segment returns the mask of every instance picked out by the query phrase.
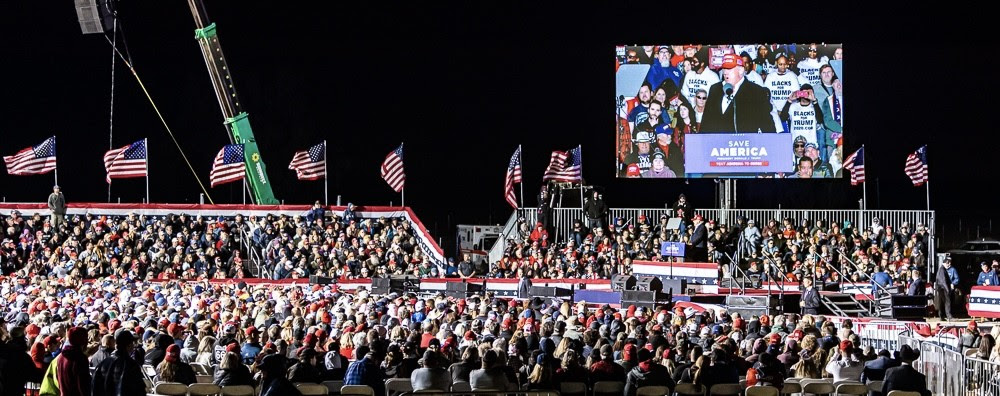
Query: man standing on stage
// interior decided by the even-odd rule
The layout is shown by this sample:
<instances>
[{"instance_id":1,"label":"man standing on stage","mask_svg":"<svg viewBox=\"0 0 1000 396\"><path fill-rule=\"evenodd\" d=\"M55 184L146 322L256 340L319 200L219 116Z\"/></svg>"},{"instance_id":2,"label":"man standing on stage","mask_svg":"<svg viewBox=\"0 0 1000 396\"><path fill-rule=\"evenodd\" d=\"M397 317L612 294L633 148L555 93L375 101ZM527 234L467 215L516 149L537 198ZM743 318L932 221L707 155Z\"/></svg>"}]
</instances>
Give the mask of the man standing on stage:
<instances>
[{"instance_id":1,"label":"man standing on stage","mask_svg":"<svg viewBox=\"0 0 1000 396\"><path fill-rule=\"evenodd\" d=\"M58 185L55 185L52 192L48 198L47 202L48 206L52 213L51 218L51 224L54 230L58 232L61 224L65 223L66 205L66 200Z\"/></svg>"},{"instance_id":2,"label":"man standing on stage","mask_svg":"<svg viewBox=\"0 0 1000 396\"><path fill-rule=\"evenodd\" d=\"M799 305L802 307L802 314L817 315L820 304L820 299L818 291L814 288L812 278L807 277L803 279L803 284L804 290L802 294L802 298Z\"/></svg>"},{"instance_id":3,"label":"man standing on stage","mask_svg":"<svg viewBox=\"0 0 1000 396\"><path fill-rule=\"evenodd\" d=\"M951 303L951 296L959 281L959 276L957 271L951 264L951 259L949 258L943 261L942 265L938 268L937 275L934 285L934 299L935 307L941 320L952 320Z\"/></svg>"}]
</instances>

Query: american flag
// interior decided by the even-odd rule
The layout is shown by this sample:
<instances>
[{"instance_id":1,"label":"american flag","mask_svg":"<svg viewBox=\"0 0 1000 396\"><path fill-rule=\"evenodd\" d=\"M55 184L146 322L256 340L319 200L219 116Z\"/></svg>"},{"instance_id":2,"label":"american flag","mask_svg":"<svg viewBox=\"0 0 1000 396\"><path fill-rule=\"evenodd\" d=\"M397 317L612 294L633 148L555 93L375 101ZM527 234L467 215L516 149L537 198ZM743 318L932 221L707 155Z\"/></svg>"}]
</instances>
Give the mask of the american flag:
<instances>
[{"instance_id":1,"label":"american flag","mask_svg":"<svg viewBox=\"0 0 1000 396\"><path fill-rule=\"evenodd\" d=\"M22 150L13 155L3 157L9 175L30 175L43 174L56 169L56 138L54 136L47 139L40 144Z\"/></svg>"},{"instance_id":2,"label":"american flag","mask_svg":"<svg viewBox=\"0 0 1000 396\"><path fill-rule=\"evenodd\" d=\"M146 140L144 139L120 148L107 151L104 157L104 163L107 173L106 182L110 184L112 178L123 178L146 177L148 168Z\"/></svg>"},{"instance_id":3,"label":"american flag","mask_svg":"<svg viewBox=\"0 0 1000 396\"><path fill-rule=\"evenodd\" d=\"M864 148L863 146L853 153L845 159L843 168L851 172L851 184L856 185L865 182L864 151Z\"/></svg>"},{"instance_id":4,"label":"american flag","mask_svg":"<svg viewBox=\"0 0 1000 396\"><path fill-rule=\"evenodd\" d=\"M926 145L921 147L907 157L905 168L905 172L911 179L915 187L916 186L920 186L928 181L928 168L926 154Z\"/></svg>"},{"instance_id":5,"label":"american flag","mask_svg":"<svg viewBox=\"0 0 1000 396\"><path fill-rule=\"evenodd\" d=\"M506 174L505 183L505 197L507 202L516 209L518 208L516 197L514 191L514 183L522 183L521 156L521 147L519 146L511 158L509 164Z\"/></svg>"},{"instance_id":6,"label":"american flag","mask_svg":"<svg viewBox=\"0 0 1000 396\"><path fill-rule=\"evenodd\" d=\"M213 188L217 185L243 179L245 177L244 148L243 144L231 144L223 147L215 158L210 175L211 185Z\"/></svg>"},{"instance_id":7,"label":"american flag","mask_svg":"<svg viewBox=\"0 0 1000 396\"><path fill-rule=\"evenodd\" d=\"M557 151L553 151L550 159L550 163L543 176L543 182L550 180L560 182L582 182L582 162L581 147L579 146L567 152Z\"/></svg>"},{"instance_id":8,"label":"american flag","mask_svg":"<svg viewBox=\"0 0 1000 396\"><path fill-rule=\"evenodd\" d=\"M403 145L401 144L398 148L389 153L381 165L381 174L383 178L395 192L399 192L403 190L405 179L405 175L403 167Z\"/></svg>"},{"instance_id":9,"label":"american flag","mask_svg":"<svg viewBox=\"0 0 1000 396\"><path fill-rule=\"evenodd\" d=\"M296 152L288 168L296 171L298 180L315 180L326 177L326 141L317 145L312 146L308 150Z\"/></svg>"}]
</instances>

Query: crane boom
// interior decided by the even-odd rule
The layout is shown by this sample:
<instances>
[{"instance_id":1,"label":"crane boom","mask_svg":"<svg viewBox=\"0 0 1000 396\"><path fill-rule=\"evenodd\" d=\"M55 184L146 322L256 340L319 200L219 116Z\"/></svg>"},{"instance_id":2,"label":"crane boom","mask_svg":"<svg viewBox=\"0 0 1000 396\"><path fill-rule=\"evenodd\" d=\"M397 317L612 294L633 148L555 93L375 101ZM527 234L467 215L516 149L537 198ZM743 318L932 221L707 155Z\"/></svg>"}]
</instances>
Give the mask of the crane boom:
<instances>
[{"instance_id":1,"label":"crane boom","mask_svg":"<svg viewBox=\"0 0 1000 396\"><path fill-rule=\"evenodd\" d=\"M258 204L279 204L274 196L266 171L266 166L260 154L249 120L247 113L243 111L227 64L221 46L215 24L210 22L201 0L187 0L196 24L195 38L199 43L226 125L232 143L244 145L244 159L248 184L251 188L253 201Z\"/></svg>"}]
</instances>

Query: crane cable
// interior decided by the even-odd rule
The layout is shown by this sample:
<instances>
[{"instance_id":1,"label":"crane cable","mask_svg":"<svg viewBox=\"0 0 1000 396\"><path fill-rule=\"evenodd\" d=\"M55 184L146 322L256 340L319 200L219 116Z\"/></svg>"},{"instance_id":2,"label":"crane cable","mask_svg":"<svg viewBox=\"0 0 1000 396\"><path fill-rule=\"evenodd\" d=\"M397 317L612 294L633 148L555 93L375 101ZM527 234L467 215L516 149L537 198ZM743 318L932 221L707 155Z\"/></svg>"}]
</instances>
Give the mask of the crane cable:
<instances>
[{"instance_id":1,"label":"crane cable","mask_svg":"<svg viewBox=\"0 0 1000 396\"><path fill-rule=\"evenodd\" d=\"M105 36L106 40L112 45L114 51L122 60L136 79L140 87L150 103L167 132L173 142L182 156L183 159L194 176L203 192L208 199L210 204L214 204L213 200L188 159L176 138L154 101L132 64L117 48L111 40Z\"/></svg>"}]
</instances>

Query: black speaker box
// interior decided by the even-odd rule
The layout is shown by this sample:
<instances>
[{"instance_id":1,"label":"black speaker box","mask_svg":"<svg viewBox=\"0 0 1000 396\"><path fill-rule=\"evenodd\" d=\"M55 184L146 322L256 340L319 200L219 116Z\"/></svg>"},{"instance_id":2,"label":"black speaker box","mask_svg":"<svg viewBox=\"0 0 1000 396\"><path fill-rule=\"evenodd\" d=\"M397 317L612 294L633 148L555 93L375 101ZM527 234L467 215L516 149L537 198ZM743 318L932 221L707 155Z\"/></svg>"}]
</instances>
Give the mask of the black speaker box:
<instances>
[{"instance_id":1,"label":"black speaker box","mask_svg":"<svg viewBox=\"0 0 1000 396\"><path fill-rule=\"evenodd\" d=\"M316 275L310 275L309 278L309 283L312 284L317 284L324 285L331 284L335 283L333 278L320 276Z\"/></svg>"},{"instance_id":2,"label":"black speaker box","mask_svg":"<svg viewBox=\"0 0 1000 396\"><path fill-rule=\"evenodd\" d=\"M478 283L471 283L463 281L456 281L454 282L447 282L446 290L449 291L471 293L477 293L482 292L482 284Z\"/></svg>"},{"instance_id":3,"label":"black speaker box","mask_svg":"<svg viewBox=\"0 0 1000 396\"><path fill-rule=\"evenodd\" d=\"M543 286L532 286L530 289L530 295L533 297L570 297L573 295L573 291L569 289L553 287Z\"/></svg>"},{"instance_id":4,"label":"black speaker box","mask_svg":"<svg viewBox=\"0 0 1000 396\"><path fill-rule=\"evenodd\" d=\"M636 289L642 291L654 291L659 292L663 290L663 284L661 280L657 277L653 276L640 276L636 282Z\"/></svg>"},{"instance_id":5,"label":"black speaker box","mask_svg":"<svg viewBox=\"0 0 1000 396\"><path fill-rule=\"evenodd\" d=\"M616 275L612 277L611 286L613 291L617 291L634 290L636 286L636 277L629 275Z\"/></svg>"},{"instance_id":6,"label":"black speaker box","mask_svg":"<svg viewBox=\"0 0 1000 396\"><path fill-rule=\"evenodd\" d=\"M662 285L662 292L672 294L685 294L687 291L687 281L684 279L661 279Z\"/></svg>"}]
</instances>

